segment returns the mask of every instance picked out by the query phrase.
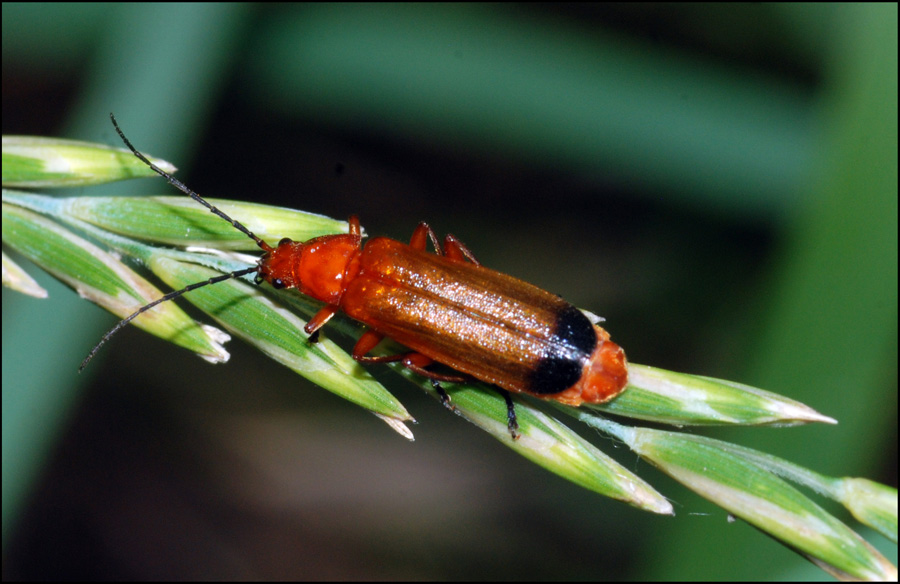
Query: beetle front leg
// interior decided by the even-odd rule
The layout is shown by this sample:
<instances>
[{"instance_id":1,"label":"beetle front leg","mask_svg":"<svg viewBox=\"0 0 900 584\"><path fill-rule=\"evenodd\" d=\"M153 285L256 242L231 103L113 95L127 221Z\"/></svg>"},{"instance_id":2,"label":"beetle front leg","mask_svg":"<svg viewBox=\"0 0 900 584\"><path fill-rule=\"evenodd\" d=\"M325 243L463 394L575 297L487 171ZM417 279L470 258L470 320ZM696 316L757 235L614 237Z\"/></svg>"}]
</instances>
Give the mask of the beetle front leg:
<instances>
[{"instance_id":1,"label":"beetle front leg","mask_svg":"<svg viewBox=\"0 0 900 584\"><path fill-rule=\"evenodd\" d=\"M339 308L337 305L326 305L317 312L307 323L304 327L304 331L309 335L309 341L313 343L318 342L318 334L320 329L338 312Z\"/></svg>"}]
</instances>

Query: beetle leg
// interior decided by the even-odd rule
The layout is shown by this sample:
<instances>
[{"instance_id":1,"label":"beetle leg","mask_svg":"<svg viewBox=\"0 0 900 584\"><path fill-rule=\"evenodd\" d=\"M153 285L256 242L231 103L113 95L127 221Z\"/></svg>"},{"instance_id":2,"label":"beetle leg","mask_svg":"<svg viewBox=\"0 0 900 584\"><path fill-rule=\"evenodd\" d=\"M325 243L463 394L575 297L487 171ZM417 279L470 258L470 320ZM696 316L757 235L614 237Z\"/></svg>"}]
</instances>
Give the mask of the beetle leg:
<instances>
[{"instance_id":1,"label":"beetle leg","mask_svg":"<svg viewBox=\"0 0 900 584\"><path fill-rule=\"evenodd\" d=\"M429 225L422 221L416 228L410 240L410 247L419 251L426 251L427 241L430 239L435 249L435 253L440 256L444 255L436 235Z\"/></svg>"},{"instance_id":2,"label":"beetle leg","mask_svg":"<svg viewBox=\"0 0 900 584\"><path fill-rule=\"evenodd\" d=\"M368 352L375 348L384 336L372 330L368 330L359 338L351 354L356 361L364 363L377 363L402 362L404 366L419 375L435 381L443 381L457 383L464 382L470 378L460 375L436 373L427 369L434 361L430 358L420 353L414 352L383 356L367 356Z\"/></svg>"},{"instance_id":3,"label":"beetle leg","mask_svg":"<svg viewBox=\"0 0 900 584\"><path fill-rule=\"evenodd\" d=\"M434 390L435 390L439 397L441 402L445 407L451 411L456 412L456 407L451 403L451 399L449 395L443 388L438 380L432 379L430 381Z\"/></svg>"},{"instance_id":4,"label":"beetle leg","mask_svg":"<svg viewBox=\"0 0 900 584\"><path fill-rule=\"evenodd\" d=\"M481 265L474 256L467 246L452 234L446 234L444 241L444 249L446 257L450 259L461 261L466 259L476 265Z\"/></svg>"},{"instance_id":5,"label":"beetle leg","mask_svg":"<svg viewBox=\"0 0 900 584\"><path fill-rule=\"evenodd\" d=\"M356 361L363 362L383 362L380 357L370 357L366 354L378 345L383 338L382 335L368 328L360 337L354 347L352 352L352 356Z\"/></svg>"},{"instance_id":6,"label":"beetle leg","mask_svg":"<svg viewBox=\"0 0 900 584\"><path fill-rule=\"evenodd\" d=\"M361 228L359 218L355 215L351 215L348 220L349 226L348 233L351 235L361 236Z\"/></svg>"},{"instance_id":7,"label":"beetle leg","mask_svg":"<svg viewBox=\"0 0 900 584\"><path fill-rule=\"evenodd\" d=\"M441 381L456 383L464 382L470 379L466 376L436 373L427 369L434 361L429 357L423 354L415 352L383 356L367 356L368 352L375 348L384 336L372 330L367 330L359 339L353 349L352 356L356 361L364 363L384 363L401 361L404 366L417 374L429 379L442 404L452 411L456 411L456 407L452 403L449 395L440 384ZM513 440L519 440L517 416L514 403L509 392L498 388L498 392L503 396L507 407L508 429Z\"/></svg>"},{"instance_id":8,"label":"beetle leg","mask_svg":"<svg viewBox=\"0 0 900 584\"><path fill-rule=\"evenodd\" d=\"M401 362L407 368L415 373L431 380L455 383L460 383L471 379L463 375L445 374L434 372L427 369L434 361L430 358L420 353L414 352L383 356L367 356L361 349L371 350L380 340L380 335L374 334L377 341L370 345L374 339L364 339L371 331L367 331L360 339L353 351L352 355L355 360L364 363L378 363ZM364 340L368 341L360 346Z\"/></svg>"},{"instance_id":9,"label":"beetle leg","mask_svg":"<svg viewBox=\"0 0 900 584\"><path fill-rule=\"evenodd\" d=\"M311 342L316 342L318 338L317 333L339 310L339 306L335 305L326 305L313 316L304 327L304 331L310 335Z\"/></svg>"},{"instance_id":10,"label":"beetle leg","mask_svg":"<svg viewBox=\"0 0 900 584\"><path fill-rule=\"evenodd\" d=\"M465 376L459 375L436 373L425 368L433 363L432 359L420 353L411 352L399 356L405 367L416 373L433 381L442 381L454 383L460 383L470 379Z\"/></svg>"},{"instance_id":11,"label":"beetle leg","mask_svg":"<svg viewBox=\"0 0 900 584\"><path fill-rule=\"evenodd\" d=\"M445 236L443 248L439 243L436 235L432 228L426 223L422 222L417 226L410 240L410 247L419 251L426 251L427 241L430 239L437 255L445 256L451 259L461 261L467 260L476 265L481 265L469 248L455 236L449 233Z\"/></svg>"},{"instance_id":12,"label":"beetle leg","mask_svg":"<svg viewBox=\"0 0 900 584\"><path fill-rule=\"evenodd\" d=\"M503 396L506 403L507 409L508 430L513 440L518 440L520 437L518 430L517 416L514 403L509 392L500 388L496 388L499 393ZM449 395L440 384L438 380L432 378L431 383L433 388L437 393L442 404L451 411L457 412L457 408L451 403L451 399Z\"/></svg>"},{"instance_id":13,"label":"beetle leg","mask_svg":"<svg viewBox=\"0 0 900 584\"><path fill-rule=\"evenodd\" d=\"M507 407L508 429L514 441L519 439L517 416L514 403L509 392L498 388L498 392L504 397Z\"/></svg>"}]
</instances>

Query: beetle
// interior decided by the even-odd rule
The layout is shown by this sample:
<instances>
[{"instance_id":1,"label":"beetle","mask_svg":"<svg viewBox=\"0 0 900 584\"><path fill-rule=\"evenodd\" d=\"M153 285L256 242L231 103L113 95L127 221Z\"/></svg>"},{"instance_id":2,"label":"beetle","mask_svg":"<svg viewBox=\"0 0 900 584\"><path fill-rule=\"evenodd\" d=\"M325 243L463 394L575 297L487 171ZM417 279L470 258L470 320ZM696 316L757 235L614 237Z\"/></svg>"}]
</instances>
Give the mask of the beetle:
<instances>
[{"instance_id":1,"label":"beetle","mask_svg":"<svg viewBox=\"0 0 900 584\"><path fill-rule=\"evenodd\" d=\"M267 282L277 289L294 289L326 304L303 327L314 342L320 329L339 311L369 327L353 346L352 357L362 363L402 362L405 367L431 380L446 406L453 408L439 381L460 382L472 377L498 387L507 401L509 432L517 438L515 409L508 392L523 393L573 406L608 402L627 387L628 374L625 353L603 328L594 324L579 310L558 296L516 278L482 266L467 247L453 235L446 235L442 247L430 225L419 223L408 244L381 236L363 243L359 218L350 216L348 233L320 236L301 243L285 237L274 248L150 161L129 142L111 114L111 119L121 139L135 155L168 182L253 239L264 252L255 266L206 280L168 294L136 311L106 334L83 362L82 369L109 337L142 312L199 287L253 273L257 284ZM412 350L401 354L385 356L367 355L387 336ZM437 362L455 371L448 375L427 369ZM427 251L428 240L434 246L434 254Z\"/></svg>"}]
</instances>

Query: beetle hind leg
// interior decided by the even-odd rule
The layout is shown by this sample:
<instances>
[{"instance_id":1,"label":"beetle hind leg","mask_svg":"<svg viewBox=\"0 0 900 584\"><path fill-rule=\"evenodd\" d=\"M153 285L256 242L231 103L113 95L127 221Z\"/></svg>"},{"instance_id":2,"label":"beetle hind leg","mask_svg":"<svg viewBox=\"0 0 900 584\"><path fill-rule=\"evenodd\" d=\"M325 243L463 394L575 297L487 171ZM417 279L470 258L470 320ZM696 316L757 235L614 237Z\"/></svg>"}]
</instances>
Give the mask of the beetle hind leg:
<instances>
[{"instance_id":1,"label":"beetle hind leg","mask_svg":"<svg viewBox=\"0 0 900 584\"><path fill-rule=\"evenodd\" d=\"M513 440L518 440L520 436L518 429L519 428L518 424L516 411L514 403L509 392L503 389L496 389L504 398L507 408L507 423L508 429Z\"/></svg>"},{"instance_id":2,"label":"beetle hind leg","mask_svg":"<svg viewBox=\"0 0 900 584\"><path fill-rule=\"evenodd\" d=\"M455 374L444 374L431 371L426 368L434 363L433 359L417 352L412 352L383 356L370 356L366 354L374 349L384 336L372 330L367 330L358 340L352 352L353 359L362 363L378 363L401 362L405 367L418 374L434 381L441 381L457 383L469 380L466 376Z\"/></svg>"},{"instance_id":3,"label":"beetle hind leg","mask_svg":"<svg viewBox=\"0 0 900 584\"><path fill-rule=\"evenodd\" d=\"M429 379L442 404L455 413L456 408L452 403L449 395L439 382L461 383L472 379L465 375L439 373L426 369L435 362L429 357L420 353L412 352L383 356L370 356L366 354L376 347L384 336L372 330L367 330L358 340L352 352L353 359L362 363L378 363L401 362L406 368L423 377ZM509 392L500 388L496 388L505 401L507 408L507 425L511 436L514 441L519 438L517 416L514 403Z\"/></svg>"},{"instance_id":4,"label":"beetle hind leg","mask_svg":"<svg viewBox=\"0 0 900 584\"><path fill-rule=\"evenodd\" d=\"M434 379L430 379L431 385L438 395L442 404L448 409L453 412L457 411L456 407L451 403L451 399L449 394L443 388L438 380Z\"/></svg>"}]
</instances>

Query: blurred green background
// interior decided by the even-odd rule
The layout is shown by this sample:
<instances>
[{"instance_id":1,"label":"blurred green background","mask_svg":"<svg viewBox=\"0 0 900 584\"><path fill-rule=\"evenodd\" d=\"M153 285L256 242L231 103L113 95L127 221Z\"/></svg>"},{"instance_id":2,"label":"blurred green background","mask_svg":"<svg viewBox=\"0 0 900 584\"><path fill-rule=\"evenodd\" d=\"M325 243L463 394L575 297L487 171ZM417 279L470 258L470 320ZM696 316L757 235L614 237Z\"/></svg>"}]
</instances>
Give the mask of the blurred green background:
<instances>
[{"instance_id":1,"label":"blurred green background","mask_svg":"<svg viewBox=\"0 0 900 584\"><path fill-rule=\"evenodd\" d=\"M368 232L405 239L419 220L460 236L485 264L543 286L607 318L606 327L635 362L740 381L793 397L841 421L837 427L698 431L781 455L826 474L865 476L897 486L897 5L764 4L468 5L3 4L3 133L56 136L119 144L107 116L112 110L137 148L180 166L179 177L204 195L284 205L342 218L357 212ZM234 341L230 364L214 367L137 330L124 331L80 377L76 366L115 318L38 273L51 298L39 301L3 290L3 579L811 579L825 576L803 559L664 477L605 437L594 440L673 499L677 517L655 517L582 490L518 457L394 376L381 376L419 421L409 444L374 417L316 388ZM160 179L74 191L78 194L173 193Z\"/></svg>"}]
</instances>

